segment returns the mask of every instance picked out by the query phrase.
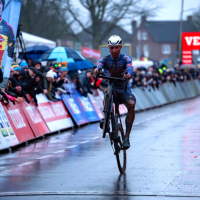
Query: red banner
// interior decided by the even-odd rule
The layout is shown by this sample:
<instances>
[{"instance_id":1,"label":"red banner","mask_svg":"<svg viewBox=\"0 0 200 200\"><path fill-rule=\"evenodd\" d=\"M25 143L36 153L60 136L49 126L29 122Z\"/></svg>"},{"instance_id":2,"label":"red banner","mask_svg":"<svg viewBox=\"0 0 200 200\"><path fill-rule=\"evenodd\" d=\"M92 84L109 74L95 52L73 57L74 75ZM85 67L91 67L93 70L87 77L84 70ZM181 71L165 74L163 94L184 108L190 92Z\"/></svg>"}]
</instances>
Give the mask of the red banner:
<instances>
[{"instance_id":1,"label":"red banner","mask_svg":"<svg viewBox=\"0 0 200 200\"><path fill-rule=\"evenodd\" d=\"M29 125L29 124L24 114L22 109L19 104L13 105L14 104L10 102L7 106L3 105L4 110L7 116L17 138L20 143L35 138L35 136Z\"/></svg>"},{"instance_id":2,"label":"red banner","mask_svg":"<svg viewBox=\"0 0 200 200\"><path fill-rule=\"evenodd\" d=\"M74 126L72 121L62 101L54 102L49 102L45 95L41 94L38 95L37 96L38 104L39 104L37 108L38 108L39 111L47 125L51 132L60 130Z\"/></svg>"},{"instance_id":3,"label":"red banner","mask_svg":"<svg viewBox=\"0 0 200 200\"><path fill-rule=\"evenodd\" d=\"M190 32L186 33L182 33L182 58L183 64L192 64L192 50L200 50L200 32Z\"/></svg>"},{"instance_id":4,"label":"red banner","mask_svg":"<svg viewBox=\"0 0 200 200\"><path fill-rule=\"evenodd\" d=\"M26 102L25 102L22 104L20 104L25 115L29 123L29 124L35 135L37 137L44 135L45 133L49 133L50 131L42 117L39 112L32 99L29 95L27 95L31 103L29 104Z\"/></svg>"},{"instance_id":5,"label":"red banner","mask_svg":"<svg viewBox=\"0 0 200 200\"><path fill-rule=\"evenodd\" d=\"M100 59L100 51L99 50L89 49L91 48L82 47L81 53L83 54L81 55L87 58L93 58L97 60Z\"/></svg>"}]
</instances>

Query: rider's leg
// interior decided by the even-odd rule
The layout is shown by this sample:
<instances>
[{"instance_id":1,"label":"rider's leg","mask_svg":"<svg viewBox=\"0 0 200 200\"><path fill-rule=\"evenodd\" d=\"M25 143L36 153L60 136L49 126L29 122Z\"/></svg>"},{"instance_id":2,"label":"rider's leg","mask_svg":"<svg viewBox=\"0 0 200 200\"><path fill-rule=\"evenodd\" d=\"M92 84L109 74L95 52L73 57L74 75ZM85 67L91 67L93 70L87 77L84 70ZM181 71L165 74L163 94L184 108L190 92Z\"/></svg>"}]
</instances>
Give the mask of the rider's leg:
<instances>
[{"instance_id":1,"label":"rider's leg","mask_svg":"<svg viewBox=\"0 0 200 200\"><path fill-rule=\"evenodd\" d=\"M125 104L128 110L128 114L127 114L125 122L126 124L126 139L129 139L130 134L134 120L135 120L135 106L136 102L135 98L131 99L128 99L126 104Z\"/></svg>"},{"instance_id":2,"label":"rider's leg","mask_svg":"<svg viewBox=\"0 0 200 200\"><path fill-rule=\"evenodd\" d=\"M127 107L128 113L125 120L126 126L126 134L124 139L123 144L125 148L129 148L130 147L129 138L132 127L135 117L135 110L136 100L134 95L132 94L130 89L128 89L127 92L124 92L120 94L121 99L125 106Z\"/></svg>"}]
</instances>

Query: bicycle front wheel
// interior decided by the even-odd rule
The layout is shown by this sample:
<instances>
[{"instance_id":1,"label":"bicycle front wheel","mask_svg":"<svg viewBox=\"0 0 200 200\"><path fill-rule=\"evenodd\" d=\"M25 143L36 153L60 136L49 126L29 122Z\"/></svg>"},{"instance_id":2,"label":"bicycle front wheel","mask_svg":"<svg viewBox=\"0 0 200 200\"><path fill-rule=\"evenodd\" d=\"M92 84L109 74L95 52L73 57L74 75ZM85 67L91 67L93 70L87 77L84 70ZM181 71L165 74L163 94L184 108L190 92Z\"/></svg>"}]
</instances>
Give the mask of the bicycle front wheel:
<instances>
[{"instance_id":1,"label":"bicycle front wheel","mask_svg":"<svg viewBox=\"0 0 200 200\"><path fill-rule=\"evenodd\" d=\"M105 100L104 111L105 109L104 115L104 119L103 134L103 138L105 138L107 132L109 132L109 128L108 130L109 124L109 119L111 108L112 95L110 94L111 95L106 95Z\"/></svg>"},{"instance_id":2,"label":"bicycle front wheel","mask_svg":"<svg viewBox=\"0 0 200 200\"><path fill-rule=\"evenodd\" d=\"M124 174L126 170L127 158L126 150L124 149L123 148L122 141L123 143L124 134L121 128L120 129L121 124L118 124L117 129L118 140L114 141L115 154L117 162L118 168L121 174Z\"/></svg>"}]
</instances>

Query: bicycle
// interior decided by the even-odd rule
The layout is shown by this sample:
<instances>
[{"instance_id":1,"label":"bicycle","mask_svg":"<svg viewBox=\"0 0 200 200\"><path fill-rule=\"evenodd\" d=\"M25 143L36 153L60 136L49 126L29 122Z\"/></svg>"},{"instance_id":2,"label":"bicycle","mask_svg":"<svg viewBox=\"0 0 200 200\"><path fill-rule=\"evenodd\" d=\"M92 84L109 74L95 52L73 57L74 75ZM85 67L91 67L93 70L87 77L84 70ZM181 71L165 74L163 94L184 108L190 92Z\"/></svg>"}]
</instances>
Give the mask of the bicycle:
<instances>
[{"instance_id":1,"label":"bicycle","mask_svg":"<svg viewBox=\"0 0 200 200\"><path fill-rule=\"evenodd\" d=\"M112 147L114 151L114 154L116 157L118 168L121 174L125 173L126 169L127 159L126 149L123 146L123 140L125 136L124 131L122 124L121 118L119 112L119 104L121 103L117 102L119 101L113 102L114 98L113 90L113 86L112 82L113 80L126 81L125 89L125 93L127 90L127 86L128 82L129 81L122 78L110 77L99 75L97 75L95 79L95 86L98 77L101 78L109 80L110 85L108 94L105 94L104 99L104 110L103 108L104 115L103 136L104 139L106 135L106 133L109 133L110 142ZM110 133L110 120L111 122L112 131ZM112 104L115 103L115 106Z\"/></svg>"}]
</instances>

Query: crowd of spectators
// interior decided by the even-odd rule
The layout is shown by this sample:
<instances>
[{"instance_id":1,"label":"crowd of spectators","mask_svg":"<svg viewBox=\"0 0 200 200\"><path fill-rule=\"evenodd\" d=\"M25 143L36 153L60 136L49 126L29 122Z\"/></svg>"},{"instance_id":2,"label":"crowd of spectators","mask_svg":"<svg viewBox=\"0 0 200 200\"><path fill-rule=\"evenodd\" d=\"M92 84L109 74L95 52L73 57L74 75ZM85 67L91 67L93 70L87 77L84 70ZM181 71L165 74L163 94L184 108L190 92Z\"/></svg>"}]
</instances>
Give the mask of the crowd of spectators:
<instances>
[{"instance_id":1,"label":"crowd of spectators","mask_svg":"<svg viewBox=\"0 0 200 200\"><path fill-rule=\"evenodd\" d=\"M7 87L1 90L1 95L4 102L8 104L8 100L12 101L15 105L15 102L20 103L24 101L30 104L30 100L27 96L29 93L31 97L36 105L38 105L36 95L42 93L50 100L55 102L61 100L61 94L65 94L67 93L62 87L63 83L68 83L66 76L68 72L66 65L55 63L54 62L50 63L48 67L43 67L40 61L36 60L31 62L31 64L24 61L19 64L13 63L11 68L9 81Z\"/></svg>"},{"instance_id":2,"label":"crowd of spectators","mask_svg":"<svg viewBox=\"0 0 200 200\"><path fill-rule=\"evenodd\" d=\"M89 69L78 73L73 71L68 74L68 69L66 65L54 62L48 64L46 67L42 66L41 62L37 60L35 61L28 60L28 64L25 60L19 64L15 63L12 64L9 81L8 82L7 88L1 89L0 94L1 100L7 103L10 101L14 103L20 103L24 101L30 104L30 100L27 96L28 93L33 100L36 105L38 105L36 95L41 93L45 95L51 101L55 102L61 100L61 94L66 94L70 95L70 92L66 90L66 87L62 87L64 83L74 83L75 87L82 95L86 97L88 93L92 94L92 88L98 88L103 91L108 85L107 81L99 78L96 83L96 85L94 85L95 80L94 79L93 69ZM199 79L200 81L200 73L199 69L189 68L184 69L177 66L173 68L167 68L166 66L162 66L159 68L152 67L147 68L141 67L137 68L133 68L134 75L129 81L131 88L138 87L146 87L150 90L151 89L159 88L163 83L173 83L176 87L176 82L182 82L190 80Z\"/></svg>"},{"instance_id":3,"label":"crowd of spectators","mask_svg":"<svg viewBox=\"0 0 200 200\"><path fill-rule=\"evenodd\" d=\"M168 68L164 65L163 65L159 68L151 67L147 68L147 69L143 67L137 68L133 68L134 74L131 80L130 79L130 84L132 88L137 87L144 87L151 88L155 89L155 88L159 89L159 86L163 84L164 83L173 83L176 87L176 82L184 82L190 80L199 79L200 81L200 73L199 69L191 68L181 68L178 64L176 67L172 68Z\"/></svg>"}]
</instances>

